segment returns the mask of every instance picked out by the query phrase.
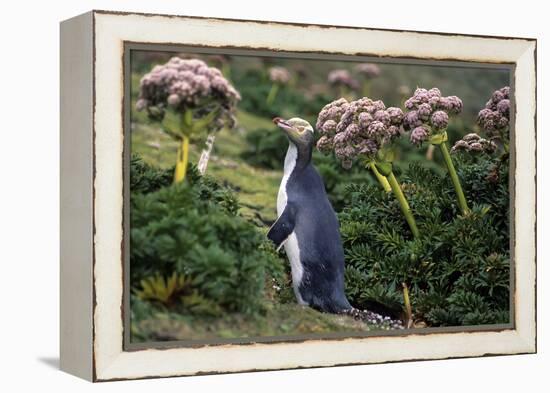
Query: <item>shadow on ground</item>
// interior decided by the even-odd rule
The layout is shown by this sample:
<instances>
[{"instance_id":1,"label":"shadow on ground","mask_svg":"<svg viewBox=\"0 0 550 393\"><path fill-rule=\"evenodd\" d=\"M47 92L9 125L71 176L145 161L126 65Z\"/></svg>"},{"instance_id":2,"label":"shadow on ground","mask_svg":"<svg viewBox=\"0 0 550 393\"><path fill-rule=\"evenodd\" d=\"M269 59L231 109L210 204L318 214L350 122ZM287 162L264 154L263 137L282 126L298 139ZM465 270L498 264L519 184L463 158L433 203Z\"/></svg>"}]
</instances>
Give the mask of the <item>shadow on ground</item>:
<instances>
[{"instance_id":1,"label":"shadow on ground","mask_svg":"<svg viewBox=\"0 0 550 393\"><path fill-rule=\"evenodd\" d=\"M59 357L39 357L37 360L47 366L54 369L59 369L60 365L60 362Z\"/></svg>"}]
</instances>

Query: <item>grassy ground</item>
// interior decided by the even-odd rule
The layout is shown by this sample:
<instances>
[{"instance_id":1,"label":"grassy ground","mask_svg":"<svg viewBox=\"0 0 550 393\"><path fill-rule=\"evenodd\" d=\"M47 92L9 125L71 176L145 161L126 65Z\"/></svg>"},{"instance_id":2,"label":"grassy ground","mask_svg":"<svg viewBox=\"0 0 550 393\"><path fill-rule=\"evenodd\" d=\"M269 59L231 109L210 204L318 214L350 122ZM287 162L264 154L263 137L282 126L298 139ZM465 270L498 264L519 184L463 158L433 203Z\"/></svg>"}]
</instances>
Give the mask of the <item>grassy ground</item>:
<instances>
[{"instance_id":1,"label":"grassy ground","mask_svg":"<svg viewBox=\"0 0 550 393\"><path fill-rule=\"evenodd\" d=\"M237 192L242 206L240 214L262 226L269 226L276 218L276 200L278 189L282 175L282 170L268 170L254 167L249 165L240 158L240 154L246 149L246 142L243 136L247 129L253 128L273 128L272 123L268 120L254 116L245 112L237 112L239 127L233 130L224 129L217 134L212 154L208 166L207 173L218 179L225 185ZM138 113L136 120L132 127L132 153L136 153L149 163L164 168L174 166L177 147L177 143L162 132L156 124L150 124L143 114ZM199 142L191 145L190 150L190 161L197 163L203 145ZM286 150L287 146L281 146L281 149Z\"/></svg>"},{"instance_id":2,"label":"grassy ground","mask_svg":"<svg viewBox=\"0 0 550 393\"><path fill-rule=\"evenodd\" d=\"M241 314L228 314L222 318L212 317L196 317L172 313L159 313L153 318L142 320L133 325L133 338L142 341L152 341L199 340L221 338L233 338L287 336L294 335L331 333L336 332L366 332L372 329L366 324L346 316L320 313L310 308L293 304L276 304L262 316L248 317Z\"/></svg>"}]
</instances>

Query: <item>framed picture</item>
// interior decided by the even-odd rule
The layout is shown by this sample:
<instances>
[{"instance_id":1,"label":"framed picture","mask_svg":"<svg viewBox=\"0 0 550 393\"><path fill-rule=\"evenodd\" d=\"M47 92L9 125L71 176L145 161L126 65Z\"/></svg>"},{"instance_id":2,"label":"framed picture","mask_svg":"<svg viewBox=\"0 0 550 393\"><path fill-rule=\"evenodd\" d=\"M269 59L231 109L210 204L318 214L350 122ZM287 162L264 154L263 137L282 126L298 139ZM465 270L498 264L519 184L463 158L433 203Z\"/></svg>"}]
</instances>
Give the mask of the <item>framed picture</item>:
<instances>
[{"instance_id":1,"label":"framed picture","mask_svg":"<svg viewBox=\"0 0 550 393\"><path fill-rule=\"evenodd\" d=\"M61 22L61 369L86 379L97 381L527 353L536 352L536 39L497 37L95 11Z\"/></svg>"}]
</instances>

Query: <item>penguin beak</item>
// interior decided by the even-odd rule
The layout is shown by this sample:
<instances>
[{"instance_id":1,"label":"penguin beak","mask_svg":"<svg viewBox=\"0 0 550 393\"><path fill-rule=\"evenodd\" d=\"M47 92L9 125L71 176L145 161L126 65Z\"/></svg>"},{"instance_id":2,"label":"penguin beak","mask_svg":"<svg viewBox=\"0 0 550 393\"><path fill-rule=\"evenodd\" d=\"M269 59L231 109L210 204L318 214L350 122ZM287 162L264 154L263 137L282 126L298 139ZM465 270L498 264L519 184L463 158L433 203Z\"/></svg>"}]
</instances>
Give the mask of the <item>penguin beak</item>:
<instances>
[{"instance_id":1,"label":"penguin beak","mask_svg":"<svg viewBox=\"0 0 550 393\"><path fill-rule=\"evenodd\" d=\"M271 121L280 128L287 133L294 131L294 128L285 120L279 117L276 117Z\"/></svg>"}]
</instances>

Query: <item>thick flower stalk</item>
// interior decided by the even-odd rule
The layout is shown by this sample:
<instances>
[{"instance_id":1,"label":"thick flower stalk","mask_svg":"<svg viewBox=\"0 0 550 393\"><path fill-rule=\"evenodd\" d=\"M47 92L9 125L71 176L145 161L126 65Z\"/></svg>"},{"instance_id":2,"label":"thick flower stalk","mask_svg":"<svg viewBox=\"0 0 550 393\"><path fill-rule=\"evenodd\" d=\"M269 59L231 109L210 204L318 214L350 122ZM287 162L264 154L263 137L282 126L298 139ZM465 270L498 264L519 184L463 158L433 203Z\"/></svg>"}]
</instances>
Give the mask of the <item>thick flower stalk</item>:
<instances>
[{"instance_id":1,"label":"thick flower stalk","mask_svg":"<svg viewBox=\"0 0 550 393\"><path fill-rule=\"evenodd\" d=\"M363 76L362 91L363 96L368 96L370 93L370 81L378 77L381 73L381 69L377 64L369 63L361 63L355 66L355 70L359 75Z\"/></svg>"},{"instance_id":2,"label":"thick flower stalk","mask_svg":"<svg viewBox=\"0 0 550 393\"><path fill-rule=\"evenodd\" d=\"M345 98L349 95L349 91L358 90L360 86L359 82L353 78L349 71L342 69L337 69L332 71L328 74L327 81L330 85L337 89L340 97Z\"/></svg>"},{"instance_id":3,"label":"thick flower stalk","mask_svg":"<svg viewBox=\"0 0 550 393\"><path fill-rule=\"evenodd\" d=\"M509 148L509 135L508 135L510 120L510 88L506 86L494 92L490 100L486 103L485 108L480 111L478 115L477 122L491 140L495 140L501 143L505 151L508 152Z\"/></svg>"},{"instance_id":4,"label":"thick flower stalk","mask_svg":"<svg viewBox=\"0 0 550 393\"><path fill-rule=\"evenodd\" d=\"M291 76L290 72L284 67L278 66L274 66L269 68L268 73L269 78L272 83L270 91L266 99L266 103L268 106L272 105L275 100L278 93L281 87L286 85L290 82Z\"/></svg>"},{"instance_id":5,"label":"thick flower stalk","mask_svg":"<svg viewBox=\"0 0 550 393\"><path fill-rule=\"evenodd\" d=\"M405 107L408 111L403 120L403 127L410 132L410 141L415 145L419 146L426 142L439 147L456 193L459 206L463 214L467 214L470 211L459 179L447 146L447 135L446 130L449 120L449 115L457 114L461 112L463 107L462 101L458 97L454 96L443 97L439 89L435 88L428 90L421 88L417 88L414 95L405 101Z\"/></svg>"},{"instance_id":6,"label":"thick flower stalk","mask_svg":"<svg viewBox=\"0 0 550 393\"><path fill-rule=\"evenodd\" d=\"M236 104L240 99L240 95L217 68L209 67L203 61L196 59L181 59L175 56L165 64L156 66L141 79L139 96L136 106L137 111L146 110L151 119L161 122L163 131L179 142L174 179L176 183L184 180L187 170L189 154L189 146L191 139L205 133L212 135L224 127L232 128L235 124L234 112ZM205 170L213 139L209 137L210 145L201 155L199 166Z\"/></svg>"},{"instance_id":7,"label":"thick flower stalk","mask_svg":"<svg viewBox=\"0 0 550 393\"><path fill-rule=\"evenodd\" d=\"M374 101L365 97L358 100L350 102L343 98L327 104L319 113L316 127L321 136L317 143L317 148L324 154L333 153L342 166L347 169L351 168L355 161L361 161L367 168L371 169L383 188L387 191L393 191L412 233L415 237L419 234L414 217L408 203L394 174L392 164L394 153L392 146L393 142L401 135L400 126L403 119L403 112L398 108L386 108L382 101Z\"/></svg>"}]
</instances>

